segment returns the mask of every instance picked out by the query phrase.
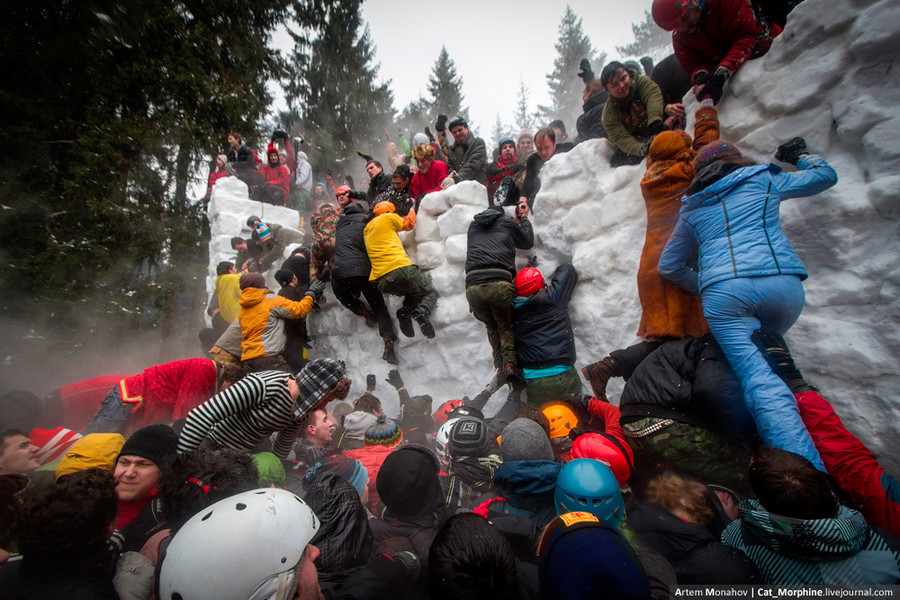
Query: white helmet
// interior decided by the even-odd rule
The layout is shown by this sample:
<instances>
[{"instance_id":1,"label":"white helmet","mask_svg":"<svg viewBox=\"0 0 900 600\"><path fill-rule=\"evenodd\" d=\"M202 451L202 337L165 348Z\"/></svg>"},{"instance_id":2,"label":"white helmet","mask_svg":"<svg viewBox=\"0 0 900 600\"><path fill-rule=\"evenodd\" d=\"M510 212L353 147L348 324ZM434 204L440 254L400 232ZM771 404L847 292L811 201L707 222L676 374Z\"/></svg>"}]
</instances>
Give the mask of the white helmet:
<instances>
[{"instance_id":1,"label":"white helmet","mask_svg":"<svg viewBox=\"0 0 900 600\"><path fill-rule=\"evenodd\" d=\"M218 600L281 599L292 587L295 567L302 557L305 549L319 528L319 521L309 506L295 494L283 489L258 489L238 494L220 501L194 515L176 534L160 557L156 596L160 600L199 600L213 597Z\"/></svg>"},{"instance_id":2,"label":"white helmet","mask_svg":"<svg viewBox=\"0 0 900 600\"><path fill-rule=\"evenodd\" d=\"M449 443L451 431L453 427L460 419L458 416L448 420L438 429L435 440L435 449L441 465L445 469L450 463L450 456Z\"/></svg>"}]
</instances>

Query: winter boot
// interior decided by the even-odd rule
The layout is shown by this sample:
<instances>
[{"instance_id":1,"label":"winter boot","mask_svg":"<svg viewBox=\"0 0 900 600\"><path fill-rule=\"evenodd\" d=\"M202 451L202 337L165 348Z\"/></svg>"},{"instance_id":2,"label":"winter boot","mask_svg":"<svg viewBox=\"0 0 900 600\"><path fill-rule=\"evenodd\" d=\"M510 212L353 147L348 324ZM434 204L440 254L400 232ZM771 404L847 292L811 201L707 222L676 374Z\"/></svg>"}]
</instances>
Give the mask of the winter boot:
<instances>
[{"instance_id":1,"label":"winter boot","mask_svg":"<svg viewBox=\"0 0 900 600\"><path fill-rule=\"evenodd\" d=\"M489 396L496 392L498 390L506 383L505 374L502 368L496 371L494 376L490 382L487 385L485 389Z\"/></svg>"},{"instance_id":2,"label":"winter boot","mask_svg":"<svg viewBox=\"0 0 900 600\"><path fill-rule=\"evenodd\" d=\"M515 205L519 197L519 191L512 176L504 177L492 198L493 205L499 207Z\"/></svg>"},{"instance_id":3,"label":"winter boot","mask_svg":"<svg viewBox=\"0 0 900 600\"><path fill-rule=\"evenodd\" d=\"M611 377L618 375L615 365L611 357L608 356L598 362L590 364L581 369L582 374L591 386L594 396L598 399L604 402L608 402L606 395L606 389L607 383Z\"/></svg>"},{"instance_id":4,"label":"winter boot","mask_svg":"<svg viewBox=\"0 0 900 600\"><path fill-rule=\"evenodd\" d=\"M783 337L776 332L768 329L763 328L756 331L751 335L751 339L759 349L774 373L783 380L794 394L815 389L806 382L795 363Z\"/></svg>"},{"instance_id":5,"label":"winter boot","mask_svg":"<svg viewBox=\"0 0 900 600\"><path fill-rule=\"evenodd\" d=\"M394 339L388 336L383 336L384 346L384 350L383 354L382 359L390 364L398 366L399 362L395 353Z\"/></svg>"},{"instance_id":6,"label":"winter boot","mask_svg":"<svg viewBox=\"0 0 900 600\"><path fill-rule=\"evenodd\" d=\"M419 324L422 334L427 338L432 340L435 336L435 331L430 319L430 310L423 306L419 306L414 310L412 316Z\"/></svg>"},{"instance_id":7,"label":"winter boot","mask_svg":"<svg viewBox=\"0 0 900 600\"><path fill-rule=\"evenodd\" d=\"M523 374L517 366L509 362L505 362L502 368L505 381L515 390L521 390L526 387L526 383Z\"/></svg>"},{"instance_id":8,"label":"winter boot","mask_svg":"<svg viewBox=\"0 0 900 600\"><path fill-rule=\"evenodd\" d=\"M373 311L367 306L362 306L360 315L364 317L366 326L372 328L377 324L377 320Z\"/></svg>"},{"instance_id":9,"label":"winter boot","mask_svg":"<svg viewBox=\"0 0 900 600\"><path fill-rule=\"evenodd\" d=\"M414 331L412 323L412 310L404 306L397 310L396 314L401 332L407 337L414 337Z\"/></svg>"}]
</instances>

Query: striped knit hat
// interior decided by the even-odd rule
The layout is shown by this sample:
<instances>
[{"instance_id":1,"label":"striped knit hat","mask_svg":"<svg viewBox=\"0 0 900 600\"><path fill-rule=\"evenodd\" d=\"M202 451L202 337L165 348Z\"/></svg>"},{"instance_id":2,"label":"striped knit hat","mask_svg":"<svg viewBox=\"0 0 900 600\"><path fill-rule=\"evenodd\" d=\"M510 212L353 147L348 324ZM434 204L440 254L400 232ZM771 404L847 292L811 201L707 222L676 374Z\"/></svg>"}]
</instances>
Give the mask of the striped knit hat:
<instances>
[{"instance_id":1,"label":"striped knit hat","mask_svg":"<svg viewBox=\"0 0 900 600\"><path fill-rule=\"evenodd\" d=\"M82 438L82 435L74 431L61 427L59 427L53 430L43 429L34 429L29 436L31 443L38 447L35 457L43 465L50 463L62 457L76 442Z\"/></svg>"},{"instance_id":2,"label":"striped knit hat","mask_svg":"<svg viewBox=\"0 0 900 600\"><path fill-rule=\"evenodd\" d=\"M320 358L307 363L295 378L299 385L300 393L294 405L294 418L304 417L314 409L325 396L329 392L335 388L340 381L346 377L346 369L343 362L328 358Z\"/></svg>"},{"instance_id":3,"label":"striped knit hat","mask_svg":"<svg viewBox=\"0 0 900 600\"><path fill-rule=\"evenodd\" d=\"M392 448L398 445L402 440L402 433L398 425L393 421L388 419L383 414L378 416L376 423L368 428L365 433L364 442L365 446L384 446Z\"/></svg>"},{"instance_id":4,"label":"striped knit hat","mask_svg":"<svg viewBox=\"0 0 900 600\"><path fill-rule=\"evenodd\" d=\"M694 158L693 163L694 171L698 172L703 168L716 161L737 162L744 162L745 160L739 149L733 144L723 140L718 140L709 143L701 147L697 152Z\"/></svg>"}]
</instances>

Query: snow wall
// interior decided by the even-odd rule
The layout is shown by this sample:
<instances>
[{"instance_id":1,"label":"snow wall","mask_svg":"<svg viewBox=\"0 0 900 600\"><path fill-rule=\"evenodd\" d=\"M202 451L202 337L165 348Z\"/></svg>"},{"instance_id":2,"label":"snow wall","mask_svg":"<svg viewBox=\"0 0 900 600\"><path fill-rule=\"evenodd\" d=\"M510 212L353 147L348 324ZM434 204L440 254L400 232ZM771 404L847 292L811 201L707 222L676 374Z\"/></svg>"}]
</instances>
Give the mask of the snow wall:
<instances>
[{"instance_id":1,"label":"snow wall","mask_svg":"<svg viewBox=\"0 0 900 600\"><path fill-rule=\"evenodd\" d=\"M900 336L898 329L900 154L900 71L896 67L896 50L900 45L900 4L892 0L807 0L791 14L788 27L765 57L747 63L731 82L719 108L723 139L737 143L747 155L760 162L770 162L777 145L797 135L805 137L811 150L825 157L839 173L839 184L821 195L786 202L781 209L784 229L807 267L806 308L787 338L803 373L832 401L846 425L877 453L889 471L900 472L900 444L898 411ZM635 280L647 220L639 185L645 166L609 168L610 144L596 139L550 160L542 169L542 186L532 219L537 238L534 250L520 255L520 268L533 252L545 277L562 261L572 261L580 276L570 307L580 367L635 342L640 313ZM477 393L492 377L491 355L483 325L470 315L464 293L465 234L472 217L486 206L486 190L475 182L464 182L423 199L414 231L400 234L413 261L430 274L440 297L433 319L437 333L434 339L400 337L397 350L402 374L411 394L430 393L436 402ZM396 394L383 380L391 366L381 360L382 342L376 331L341 306L328 291L328 302L308 319L316 356L332 356L346 361L354 383L350 399L363 392L367 372L379 377L377 392L390 415L397 410ZM210 210L212 225L210 291L216 262L234 258L228 239L234 235L250 236L245 217L256 214L269 222L298 227L297 212L247 201L245 187L232 178L217 182ZM498 391L485 410L492 415L506 395ZM610 397L615 402L622 384L613 380ZM698 104L689 96L684 105L691 116ZM387 299L392 312L401 306L399 298Z\"/></svg>"}]
</instances>

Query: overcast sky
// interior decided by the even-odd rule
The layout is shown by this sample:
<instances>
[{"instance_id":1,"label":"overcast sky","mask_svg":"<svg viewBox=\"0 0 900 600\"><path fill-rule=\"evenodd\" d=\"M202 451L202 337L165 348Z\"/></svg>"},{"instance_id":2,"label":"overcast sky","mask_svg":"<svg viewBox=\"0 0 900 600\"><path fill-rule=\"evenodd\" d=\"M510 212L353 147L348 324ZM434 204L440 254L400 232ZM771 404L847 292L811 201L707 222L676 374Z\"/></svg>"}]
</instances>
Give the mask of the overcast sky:
<instances>
[{"instance_id":1,"label":"overcast sky","mask_svg":"<svg viewBox=\"0 0 900 600\"><path fill-rule=\"evenodd\" d=\"M527 0L523 2L480 0L409 1L405 0L369 0L363 4L362 15L370 30L380 68L379 75L384 80L390 79L398 112L412 100L427 93L427 80L442 45L446 47L463 81L464 102L469 108L470 124L483 138L488 138L497 113L508 125L512 122L521 77L530 91L530 103L532 108L548 102L546 74L552 72L559 27L567 2ZM609 61L618 57L614 46L629 43L633 38L631 23L643 21L645 11L650 9L652 0L571 0L567 3L583 21L583 29L598 50L607 52Z\"/></svg>"}]
</instances>

